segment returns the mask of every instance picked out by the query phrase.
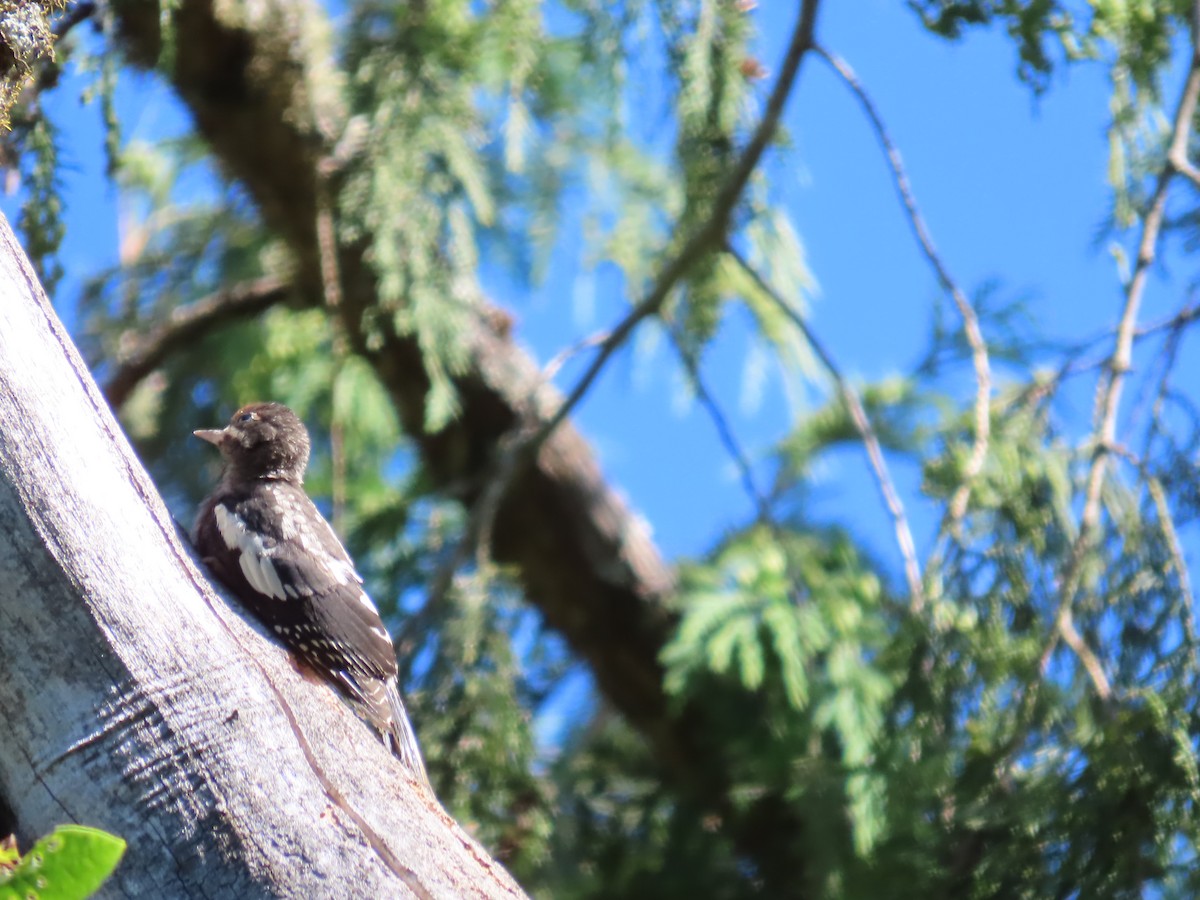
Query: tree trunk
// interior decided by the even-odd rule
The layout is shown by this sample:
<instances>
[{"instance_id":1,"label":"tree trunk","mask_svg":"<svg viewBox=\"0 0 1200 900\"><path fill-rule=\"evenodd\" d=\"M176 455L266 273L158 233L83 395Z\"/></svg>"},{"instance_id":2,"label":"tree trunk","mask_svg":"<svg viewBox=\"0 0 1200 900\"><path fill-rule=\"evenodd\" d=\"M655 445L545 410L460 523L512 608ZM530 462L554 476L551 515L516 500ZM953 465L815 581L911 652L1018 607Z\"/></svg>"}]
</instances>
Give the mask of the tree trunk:
<instances>
[{"instance_id":1,"label":"tree trunk","mask_svg":"<svg viewBox=\"0 0 1200 900\"><path fill-rule=\"evenodd\" d=\"M0 220L0 807L13 821L22 846L63 822L100 826L128 840L128 852L103 894L159 897L523 897L512 878L460 829L327 686L306 680L291 666L288 655L221 598L196 562L51 308L5 220Z\"/></svg>"}]
</instances>

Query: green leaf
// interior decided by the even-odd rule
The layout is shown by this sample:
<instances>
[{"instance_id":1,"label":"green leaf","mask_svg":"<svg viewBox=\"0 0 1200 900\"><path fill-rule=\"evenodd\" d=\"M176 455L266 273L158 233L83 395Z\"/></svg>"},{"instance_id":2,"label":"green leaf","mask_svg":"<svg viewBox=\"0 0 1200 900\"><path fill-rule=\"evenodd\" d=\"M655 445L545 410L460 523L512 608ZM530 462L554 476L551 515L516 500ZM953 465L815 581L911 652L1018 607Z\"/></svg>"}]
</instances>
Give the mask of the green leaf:
<instances>
[{"instance_id":1,"label":"green leaf","mask_svg":"<svg viewBox=\"0 0 1200 900\"><path fill-rule=\"evenodd\" d=\"M7 874L0 873L0 900L81 900L93 894L113 871L123 855L127 844L124 840L100 830L84 826L61 826L38 842L22 859L19 865Z\"/></svg>"},{"instance_id":2,"label":"green leaf","mask_svg":"<svg viewBox=\"0 0 1200 900\"><path fill-rule=\"evenodd\" d=\"M772 604L763 611L763 621L770 633L775 651L780 663L783 684L789 704L798 711L807 707L809 692L808 678L805 669L806 656L799 626L799 620L792 608L784 604Z\"/></svg>"}]
</instances>

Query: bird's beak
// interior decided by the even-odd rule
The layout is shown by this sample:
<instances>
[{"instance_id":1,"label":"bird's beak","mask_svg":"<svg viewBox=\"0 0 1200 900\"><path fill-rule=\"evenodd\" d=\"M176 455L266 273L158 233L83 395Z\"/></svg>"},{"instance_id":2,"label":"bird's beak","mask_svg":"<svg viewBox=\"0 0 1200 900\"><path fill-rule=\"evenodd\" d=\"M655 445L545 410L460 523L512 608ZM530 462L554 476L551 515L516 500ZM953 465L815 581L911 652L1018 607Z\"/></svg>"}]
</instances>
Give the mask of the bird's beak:
<instances>
[{"instance_id":1,"label":"bird's beak","mask_svg":"<svg viewBox=\"0 0 1200 900\"><path fill-rule=\"evenodd\" d=\"M227 435L226 429L202 429L193 431L194 436L202 440L219 447Z\"/></svg>"}]
</instances>

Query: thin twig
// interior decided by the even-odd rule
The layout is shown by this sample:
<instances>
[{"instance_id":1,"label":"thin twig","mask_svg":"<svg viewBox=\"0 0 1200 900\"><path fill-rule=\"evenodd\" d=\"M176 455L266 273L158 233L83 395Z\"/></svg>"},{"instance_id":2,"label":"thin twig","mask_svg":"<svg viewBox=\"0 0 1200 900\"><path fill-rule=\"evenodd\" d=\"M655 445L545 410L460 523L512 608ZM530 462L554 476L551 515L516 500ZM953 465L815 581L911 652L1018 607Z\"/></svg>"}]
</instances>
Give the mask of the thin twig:
<instances>
[{"instance_id":1,"label":"thin twig","mask_svg":"<svg viewBox=\"0 0 1200 900\"><path fill-rule=\"evenodd\" d=\"M716 197L709 215L662 270L649 292L611 331L582 375L553 416L541 427L528 448L533 453L573 411L610 358L626 341L637 325L660 310L674 288L701 256L719 247L726 235L732 215L750 178L777 129L779 119L796 80L803 58L814 46L814 27L819 0L804 0L778 79L769 97L760 123Z\"/></svg>"},{"instance_id":2,"label":"thin twig","mask_svg":"<svg viewBox=\"0 0 1200 900\"><path fill-rule=\"evenodd\" d=\"M167 317L144 333L131 330L119 335L116 365L104 388L105 396L113 408L119 408L142 379L158 368L171 353L202 338L213 330L234 321L253 316L285 300L291 289L289 284L273 277L265 277L216 292L192 303L174 308Z\"/></svg>"},{"instance_id":3,"label":"thin twig","mask_svg":"<svg viewBox=\"0 0 1200 900\"><path fill-rule=\"evenodd\" d=\"M1178 330L1200 318L1200 304L1191 301L1173 315L1136 330L1134 334L1135 340L1144 338L1164 330Z\"/></svg>"},{"instance_id":4,"label":"thin twig","mask_svg":"<svg viewBox=\"0 0 1200 900\"><path fill-rule=\"evenodd\" d=\"M691 386L701 404L709 414L721 442L737 467L744 489L754 504L759 522L771 525L770 503L757 484L750 461L721 407L705 383L696 356L688 349L679 329L671 325L668 329L668 333L687 372Z\"/></svg>"},{"instance_id":5,"label":"thin twig","mask_svg":"<svg viewBox=\"0 0 1200 900\"><path fill-rule=\"evenodd\" d=\"M319 269L322 282L324 302L332 329L331 355L333 360L330 420L332 526L341 534L344 523L347 491L347 463L345 443L345 428L338 411L336 384L349 353L349 345L344 318L339 313L342 303L341 273L338 258L338 244L333 208L333 191L330 183L333 164L331 160L324 160L319 167L316 227Z\"/></svg>"},{"instance_id":6,"label":"thin twig","mask_svg":"<svg viewBox=\"0 0 1200 900\"><path fill-rule=\"evenodd\" d=\"M1166 493L1160 481L1145 464L1141 470L1157 514L1157 520L1179 582L1181 597L1181 615L1185 637L1193 670L1200 671L1200 649L1194 616L1194 599L1189 572ZM1163 410L1171 375L1178 357L1178 352L1186 322L1179 316L1175 316L1180 320L1170 331L1163 352L1163 368L1152 406L1151 419L1143 445L1142 458L1148 460L1156 437L1162 432Z\"/></svg>"},{"instance_id":7,"label":"thin twig","mask_svg":"<svg viewBox=\"0 0 1200 900\"><path fill-rule=\"evenodd\" d=\"M842 374L834 359L804 318L776 291L736 248L727 245L727 251L762 292L777 305L784 314L800 331L833 380L864 446L881 495L892 520L897 543L903 558L906 578L910 593L910 604L915 611L923 607L925 599L921 573L914 542L904 506L894 485L877 435L857 393Z\"/></svg>"},{"instance_id":8,"label":"thin twig","mask_svg":"<svg viewBox=\"0 0 1200 900\"><path fill-rule=\"evenodd\" d=\"M1103 341L1115 337L1115 330L1108 329L1086 340L1080 342L1064 353L1064 359L1055 372L1038 387L1040 395L1049 395L1066 379L1109 367L1111 357L1110 353L1098 353L1083 359L1083 353ZM1200 305L1190 302L1175 314L1135 330L1133 337L1134 344L1165 331L1174 333L1200 320Z\"/></svg>"},{"instance_id":9,"label":"thin twig","mask_svg":"<svg viewBox=\"0 0 1200 900\"><path fill-rule=\"evenodd\" d=\"M611 334L610 330L603 330L586 337L559 351L543 368L540 381L544 383L550 383L556 377L558 372L567 361L585 350L601 345L610 338Z\"/></svg>"},{"instance_id":10,"label":"thin twig","mask_svg":"<svg viewBox=\"0 0 1200 900\"><path fill-rule=\"evenodd\" d=\"M961 483L949 503L947 526L956 530L966 512L973 482L981 471L986 458L990 433L991 374L987 346L975 311L936 250L930 233L920 212L898 149L893 142L877 108L852 69L845 61L818 45L812 49L831 66L856 97L867 116L891 166L895 186L906 212L912 231L944 290L950 294L962 320L964 333L971 350L976 382L976 394L974 408L974 440Z\"/></svg>"}]
</instances>

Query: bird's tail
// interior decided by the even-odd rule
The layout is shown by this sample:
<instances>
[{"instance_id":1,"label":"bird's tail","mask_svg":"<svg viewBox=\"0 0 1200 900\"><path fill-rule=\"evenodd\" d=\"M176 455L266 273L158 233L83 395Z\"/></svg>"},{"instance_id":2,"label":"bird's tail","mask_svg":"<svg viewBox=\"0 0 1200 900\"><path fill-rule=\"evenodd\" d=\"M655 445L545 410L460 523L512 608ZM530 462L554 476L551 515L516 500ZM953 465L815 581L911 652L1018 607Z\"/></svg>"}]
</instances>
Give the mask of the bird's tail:
<instances>
[{"instance_id":1,"label":"bird's tail","mask_svg":"<svg viewBox=\"0 0 1200 900\"><path fill-rule=\"evenodd\" d=\"M429 782L418 743L399 691L396 678L392 677L384 684L391 713L390 725L386 739L393 753L402 763L409 770L428 786Z\"/></svg>"}]
</instances>

